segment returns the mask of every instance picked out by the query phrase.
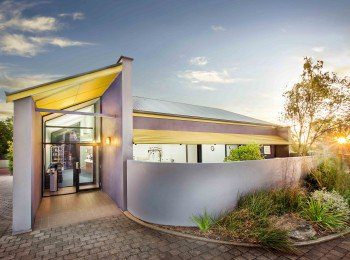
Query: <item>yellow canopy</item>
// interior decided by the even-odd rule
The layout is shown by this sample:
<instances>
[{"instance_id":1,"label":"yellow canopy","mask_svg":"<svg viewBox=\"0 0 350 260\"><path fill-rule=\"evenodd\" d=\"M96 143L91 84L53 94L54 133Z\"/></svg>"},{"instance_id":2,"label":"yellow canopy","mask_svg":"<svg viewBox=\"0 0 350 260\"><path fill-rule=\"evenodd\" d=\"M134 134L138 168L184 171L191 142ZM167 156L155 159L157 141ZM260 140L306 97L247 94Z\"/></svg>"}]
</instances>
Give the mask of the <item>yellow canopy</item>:
<instances>
[{"instance_id":1,"label":"yellow canopy","mask_svg":"<svg viewBox=\"0 0 350 260\"><path fill-rule=\"evenodd\" d=\"M282 145L287 145L290 143L288 141L276 135L260 135L238 134L221 133L201 132L178 131L160 130L134 129L133 134L134 132L133 142L137 144L244 144L255 143L259 144Z\"/></svg>"},{"instance_id":2,"label":"yellow canopy","mask_svg":"<svg viewBox=\"0 0 350 260\"><path fill-rule=\"evenodd\" d=\"M19 91L8 94L7 98L7 102L14 101L23 98L31 96L36 104L36 107L40 108L57 110L61 110L87 101L100 97L106 90L122 70L122 64L116 64L104 68L77 75L61 79Z\"/></svg>"}]
</instances>

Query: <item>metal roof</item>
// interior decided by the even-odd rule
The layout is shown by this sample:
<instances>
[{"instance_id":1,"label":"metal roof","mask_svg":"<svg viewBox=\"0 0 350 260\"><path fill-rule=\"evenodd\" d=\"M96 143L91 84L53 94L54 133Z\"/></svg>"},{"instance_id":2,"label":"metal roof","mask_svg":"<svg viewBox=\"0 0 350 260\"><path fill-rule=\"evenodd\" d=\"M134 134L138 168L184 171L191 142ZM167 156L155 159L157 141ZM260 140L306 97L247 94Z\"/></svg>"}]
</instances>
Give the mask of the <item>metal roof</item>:
<instances>
[{"instance_id":1,"label":"metal roof","mask_svg":"<svg viewBox=\"0 0 350 260\"><path fill-rule=\"evenodd\" d=\"M235 122L241 123L252 124L266 125L273 126L277 126L277 125L264 121L232 112L226 110L210 107L194 105L177 102L166 101L162 100L133 96L133 106L134 112L139 112L144 113L166 115L178 116L194 118L199 118L215 120Z\"/></svg>"}]
</instances>

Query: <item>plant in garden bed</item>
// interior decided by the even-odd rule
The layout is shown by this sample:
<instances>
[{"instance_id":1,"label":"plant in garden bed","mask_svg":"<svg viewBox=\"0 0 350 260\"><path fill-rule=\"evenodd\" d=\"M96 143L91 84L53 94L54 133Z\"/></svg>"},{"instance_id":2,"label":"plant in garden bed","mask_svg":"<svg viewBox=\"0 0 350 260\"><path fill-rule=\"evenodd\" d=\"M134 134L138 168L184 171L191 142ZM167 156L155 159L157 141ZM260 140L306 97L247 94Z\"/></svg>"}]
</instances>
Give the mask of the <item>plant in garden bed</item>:
<instances>
[{"instance_id":1,"label":"plant in garden bed","mask_svg":"<svg viewBox=\"0 0 350 260\"><path fill-rule=\"evenodd\" d=\"M348 226L349 215L350 211L347 203L344 198L335 191L331 192L327 192L326 190L319 190L312 193L309 199L303 208L301 213L304 218L313 222L322 228L330 230L342 229Z\"/></svg>"},{"instance_id":2,"label":"plant in garden bed","mask_svg":"<svg viewBox=\"0 0 350 260\"><path fill-rule=\"evenodd\" d=\"M211 215L205 210L204 209L204 213L199 215L192 216L192 220L198 227L201 231L205 232L209 230L215 222L215 217L214 217Z\"/></svg>"},{"instance_id":3,"label":"plant in garden bed","mask_svg":"<svg viewBox=\"0 0 350 260\"><path fill-rule=\"evenodd\" d=\"M295 213L299 212L307 197L307 195L305 191L299 187L283 187L285 188L281 188L270 191L269 194L272 198L274 206L275 214L280 216L281 215L288 213Z\"/></svg>"},{"instance_id":4,"label":"plant in garden bed","mask_svg":"<svg viewBox=\"0 0 350 260\"><path fill-rule=\"evenodd\" d=\"M331 191L335 190L346 199L350 206L350 174L344 170L347 168L339 158L324 158L321 162L316 169L312 170L306 177L304 182L306 187L311 191L317 190L325 188L326 190Z\"/></svg>"},{"instance_id":5,"label":"plant in garden bed","mask_svg":"<svg viewBox=\"0 0 350 260\"><path fill-rule=\"evenodd\" d=\"M291 238L302 240L314 238L316 232L310 223L318 226L320 230L335 231L347 227L349 223L350 210L346 201L340 194L335 191L329 192L325 189L316 191L309 193L305 190L299 187L285 187L277 189L257 191L245 195L240 198L236 209L225 214L215 220L212 216L205 211L201 216L191 218L201 230L206 232L209 230L218 237L230 240L258 243L265 247L277 250L290 252L294 251ZM297 237L295 232L299 232Z\"/></svg>"}]
</instances>

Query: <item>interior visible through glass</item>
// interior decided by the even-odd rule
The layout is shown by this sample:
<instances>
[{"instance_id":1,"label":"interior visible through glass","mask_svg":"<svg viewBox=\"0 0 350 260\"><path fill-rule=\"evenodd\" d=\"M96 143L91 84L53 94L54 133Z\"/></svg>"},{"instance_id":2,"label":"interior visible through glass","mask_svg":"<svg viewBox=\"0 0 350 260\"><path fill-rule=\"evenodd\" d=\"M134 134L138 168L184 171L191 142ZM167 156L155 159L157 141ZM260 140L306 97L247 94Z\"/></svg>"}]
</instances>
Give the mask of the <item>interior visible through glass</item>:
<instances>
[{"instance_id":1,"label":"interior visible through glass","mask_svg":"<svg viewBox=\"0 0 350 260\"><path fill-rule=\"evenodd\" d=\"M99 148L97 144L99 141L99 137L97 129L99 129L99 119L89 115L67 114L48 120L44 124L44 175L43 180L44 196L63 194L76 192L77 185L79 185L79 189L99 187L98 154ZM91 105L76 111L95 113L95 105Z\"/></svg>"}]
</instances>

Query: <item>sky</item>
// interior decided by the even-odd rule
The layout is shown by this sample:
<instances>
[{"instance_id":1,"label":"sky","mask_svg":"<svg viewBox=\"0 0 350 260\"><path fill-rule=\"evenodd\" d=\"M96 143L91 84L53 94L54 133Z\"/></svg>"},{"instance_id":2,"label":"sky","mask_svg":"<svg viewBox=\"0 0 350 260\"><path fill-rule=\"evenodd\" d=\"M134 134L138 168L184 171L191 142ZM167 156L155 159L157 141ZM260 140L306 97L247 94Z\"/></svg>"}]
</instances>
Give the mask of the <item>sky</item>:
<instances>
[{"instance_id":1,"label":"sky","mask_svg":"<svg viewBox=\"0 0 350 260\"><path fill-rule=\"evenodd\" d=\"M280 114L283 110L283 93L299 80L302 71L303 57L310 57L323 60L327 69L338 73L342 76L350 76L350 1L319 0L315 1L250 1L196 0L190 1L127 1L105 0L98 1L76 0L62 0L58 1L0 1L0 115L9 115L12 110L12 104L6 104L4 91L13 91L62 77L69 76L115 63L121 55L133 57L133 95L220 108L276 123L280 123Z\"/></svg>"}]
</instances>

